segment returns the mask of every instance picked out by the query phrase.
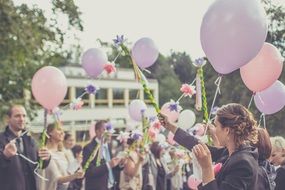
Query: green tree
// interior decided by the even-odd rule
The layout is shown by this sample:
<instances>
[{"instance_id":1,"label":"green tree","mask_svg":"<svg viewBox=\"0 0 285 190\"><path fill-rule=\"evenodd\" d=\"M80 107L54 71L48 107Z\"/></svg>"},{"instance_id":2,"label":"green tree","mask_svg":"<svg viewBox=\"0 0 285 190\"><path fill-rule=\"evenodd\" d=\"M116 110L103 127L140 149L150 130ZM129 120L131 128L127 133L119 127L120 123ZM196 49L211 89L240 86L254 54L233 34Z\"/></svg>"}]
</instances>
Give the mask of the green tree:
<instances>
[{"instance_id":1,"label":"green tree","mask_svg":"<svg viewBox=\"0 0 285 190\"><path fill-rule=\"evenodd\" d=\"M76 30L84 30L81 24L80 13L77 7L72 0L52 0L52 11L53 15L49 19L44 15L44 11L37 6L36 5L30 6L24 3L17 5L14 4L12 0L1 0L0 3L0 83L0 100L1 106L0 113L1 119L11 103L24 103L24 89L30 89L31 81L32 77L36 70L45 65L52 65L56 66L61 65L71 60L72 51L63 49L65 31L62 30L60 25L57 21L56 17L60 15L68 17L68 23L65 24ZM34 113L32 111L35 106L31 100L26 106L28 113Z\"/></svg>"}]
</instances>

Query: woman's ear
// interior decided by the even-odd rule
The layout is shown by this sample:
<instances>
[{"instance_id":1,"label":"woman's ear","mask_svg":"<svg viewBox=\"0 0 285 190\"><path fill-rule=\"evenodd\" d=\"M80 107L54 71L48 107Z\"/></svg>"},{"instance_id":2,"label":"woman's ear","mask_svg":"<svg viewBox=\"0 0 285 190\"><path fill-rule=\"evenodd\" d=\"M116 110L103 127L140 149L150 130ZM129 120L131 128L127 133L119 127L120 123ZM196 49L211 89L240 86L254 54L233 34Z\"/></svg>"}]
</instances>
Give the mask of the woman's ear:
<instances>
[{"instance_id":1,"label":"woman's ear","mask_svg":"<svg viewBox=\"0 0 285 190\"><path fill-rule=\"evenodd\" d=\"M225 127L224 129L226 132L228 136L230 133L230 128L229 127Z\"/></svg>"}]
</instances>

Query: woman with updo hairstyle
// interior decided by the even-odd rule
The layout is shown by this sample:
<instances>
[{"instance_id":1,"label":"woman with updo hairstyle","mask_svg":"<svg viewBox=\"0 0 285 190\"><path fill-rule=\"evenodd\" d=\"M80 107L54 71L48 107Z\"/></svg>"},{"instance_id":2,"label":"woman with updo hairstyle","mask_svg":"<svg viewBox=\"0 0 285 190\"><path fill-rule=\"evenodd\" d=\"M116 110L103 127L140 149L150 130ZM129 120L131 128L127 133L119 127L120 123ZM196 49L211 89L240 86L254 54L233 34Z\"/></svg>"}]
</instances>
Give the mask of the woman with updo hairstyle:
<instances>
[{"instance_id":1,"label":"woman with updo hairstyle","mask_svg":"<svg viewBox=\"0 0 285 190\"><path fill-rule=\"evenodd\" d=\"M247 110L243 105L232 103L223 106L217 110L217 113L214 121L214 125L216 130L216 135L222 148L208 146L200 142L200 141L183 130L177 127L166 118L168 117L160 113L159 117L160 121L165 128L171 131L175 135L174 140L181 145L192 151L195 155L202 171L202 182L197 189L208 190L258 190L257 183L258 153L256 149L249 144L257 143L257 125L252 113ZM216 163L220 162L222 165L221 169L215 173L213 167L212 162ZM205 127L209 127L206 124Z\"/></svg>"}]
</instances>

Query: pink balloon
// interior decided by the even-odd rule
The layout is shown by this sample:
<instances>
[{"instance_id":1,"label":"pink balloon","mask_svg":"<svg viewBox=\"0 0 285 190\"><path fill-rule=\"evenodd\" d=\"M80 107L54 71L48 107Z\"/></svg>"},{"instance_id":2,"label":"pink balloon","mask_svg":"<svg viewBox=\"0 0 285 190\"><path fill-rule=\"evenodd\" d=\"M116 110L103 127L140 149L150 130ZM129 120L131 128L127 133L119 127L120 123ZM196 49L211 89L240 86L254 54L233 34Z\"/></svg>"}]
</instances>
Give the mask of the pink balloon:
<instances>
[{"instance_id":1,"label":"pink balloon","mask_svg":"<svg viewBox=\"0 0 285 190\"><path fill-rule=\"evenodd\" d=\"M168 102L164 104L161 108L161 113L166 114L169 120L170 121L175 122L178 118L180 113L174 110L172 112L169 108L170 102Z\"/></svg>"},{"instance_id":2,"label":"pink balloon","mask_svg":"<svg viewBox=\"0 0 285 190\"><path fill-rule=\"evenodd\" d=\"M45 66L37 71L34 75L32 81L32 91L33 95L38 102L45 108L49 110L53 109L61 103L65 96L67 91L67 82L65 76L58 68L51 66Z\"/></svg>"},{"instance_id":3,"label":"pink balloon","mask_svg":"<svg viewBox=\"0 0 285 190\"><path fill-rule=\"evenodd\" d=\"M261 50L256 57L249 62L249 63L242 67L240 69L241 78L245 84L251 91L256 92L262 91L270 86L278 79L281 74L283 66L283 60L284 60L280 53L276 47L268 43L264 43L264 44Z\"/></svg>"},{"instance_id":4,"label":"pink balloon","mask_svg":"<svg viewBox=\"0 0 285 190\"><path fill-rule=\"evenodd\" d=\"M174 139L174 134L171 132L169 132L167 137L167 141L170 145L174 145L176 142Z\"/></svg>"},{"instance_id":5,"label":"pink balloon","mask_svg":"<svg viewBox=\"0 0 285 190\"><path fill-rule=\"evenodd\" d=\"M202 181L198 179L197 179L192 175L190 176L189 177L187 183L189 188L194 189L192 190L197 190L198 188L197 189L198 186Z\"/></svg>"},{"instance_id":6,"label":"pink balloon","mask_svg":"<svg viewBox=\"0 0 285 190\"><path fill-rule=\"evenodd\" d=\"M154 64L154 63L158 57L159 53L157 48L155 44L152 39L148 38L145 37L138 40L134 45L132 49L132 56L136 63L140 68L146 68Z\"/></svg>"},{"instance_id":7,"label":"pink balloon","mask_svg":"<svg viewBox=\"0 0 285 190\"><path fill-rule=\"evenodd\" d=\"M255 96L254 95L254 100L255 104L259 111L265 114L273 114L279 111L284 107L285 103L285 88L284 84L277 80L275 83L268 88L260 92L257 92Z\"/></svg>"},{"instance_id":8,"label":"pink balloon","mask_svg":"<svg viewBox=\"0 0 285 190\"><path fill-rule=\"evenodd\" d=\"M253 58L256 56L262 47L267 35L267 27L265 11L260 2L260 0L216 0L209 8L205 14L202 23L200 31L200 38L202 47L211 64L218 73L223 74L228 74L246 64Z\"/></svg>"},{"instance_id":9,"label":"pink balloon","mask_svg":"<svg viewBox=\"0 0 285 190\"><path fill-rule=\"evenodd\" d=\"M97 77L103 72L105 64L109 63L108 62L108 59L106 54L101 50L97 48L93 48L89 49L85 52L84 53L82 57L82 66L83 68L90 77L95 78Z\"/></svg>"},{"instance_id":10,"label":"pink balloon","mask_svg":"<svg viewBox=\"0 0 285 190\"><path fill-rule=\"evenodd\" d=\"M136 99L137 100L132 100L129 106L129 114L132 119L136 121L141 121L142 119L142 111L145 111L147 108L146 103L145 105L144 101Z\"/></svg>"}]
</instances>

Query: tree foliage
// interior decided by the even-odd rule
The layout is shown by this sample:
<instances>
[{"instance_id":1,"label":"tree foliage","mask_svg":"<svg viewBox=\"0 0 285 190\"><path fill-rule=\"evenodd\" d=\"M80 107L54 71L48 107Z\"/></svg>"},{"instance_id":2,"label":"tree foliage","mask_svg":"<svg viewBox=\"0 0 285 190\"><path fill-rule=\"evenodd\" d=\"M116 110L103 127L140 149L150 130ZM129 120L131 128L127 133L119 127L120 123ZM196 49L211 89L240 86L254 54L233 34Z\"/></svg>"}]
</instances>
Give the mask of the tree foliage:
<instances>
[{"instance_id":1,"label":"tree foliage","mask_svg":"<svg viewBox=\"0 0 285 190\"><path fill-rule=\"evenodd\" d=\"M71 56L71 50L64 50L61 48L64 43L64 38L65 32L61 29L61 25L57 22L56 18L47 18L44 13L44 11L36 6L37 5L29 6L24 3L17 5L14 4L12 0L0 1L0 77L0 99L1 103L0 116L2 118L11 103L24 103L24 89L30 89L31 81L32 77L36 70L45 65L53 65L57 66L68 62ZM83 28L81 24L79 8L74 4L73 0L63 1L65 0L52 0L52 10L54 17L59 14L62 14L68 17L67 25L81 31ZM32 109L33 109L34 105L32 102L28 102L27 109L29 114Z\"/></svg>"}]
</instances>

